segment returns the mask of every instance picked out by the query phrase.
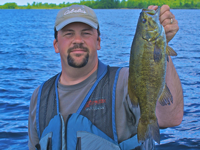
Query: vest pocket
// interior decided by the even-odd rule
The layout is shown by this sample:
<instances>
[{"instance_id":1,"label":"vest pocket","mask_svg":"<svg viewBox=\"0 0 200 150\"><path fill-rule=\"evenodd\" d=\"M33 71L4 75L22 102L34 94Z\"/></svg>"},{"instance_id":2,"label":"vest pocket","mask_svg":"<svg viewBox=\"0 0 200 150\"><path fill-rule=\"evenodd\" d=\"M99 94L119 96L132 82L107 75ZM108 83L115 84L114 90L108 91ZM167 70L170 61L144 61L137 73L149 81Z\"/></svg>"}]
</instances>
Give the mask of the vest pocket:
<instances>
[{"instance_id":1,"label":"vest pocket","mask_svg":"<svg viewBox=\"0 0 200 150\"><path fill-rule=\"evenodd\" d=\"M65 132L65 126L63 118L59 113L58 115L54 116L55 117L51 119L48 125L44 130L40 139L39 144L37 144L36 148L39 150L66 150Z\"/></svg>"},{"instance_id":2,"label":"vest pocket","mask_svg":"<svg viewBox=\"0 0 200 150\"><path fill-rule=\"evenodd\" d=\"M39 143L39 145L38 143L35 147L38 149L36 150L52 150L52 132L51 132L47 134L43 137L41 139Z\"/></svg>"},{"instance_id":3,"label":"vest pocket","mask_svg":"<svg viewBox=\"0 0 200 150\"><path fill-rule=\"evenodd\" d=\"M94 150L92 149L99 150L120 150L119 146L99 136L89 132L83 131L77 131L77 144L76 148L78 148L75 150L86 150L90 149Z\"/></svg>"}]
</instances>

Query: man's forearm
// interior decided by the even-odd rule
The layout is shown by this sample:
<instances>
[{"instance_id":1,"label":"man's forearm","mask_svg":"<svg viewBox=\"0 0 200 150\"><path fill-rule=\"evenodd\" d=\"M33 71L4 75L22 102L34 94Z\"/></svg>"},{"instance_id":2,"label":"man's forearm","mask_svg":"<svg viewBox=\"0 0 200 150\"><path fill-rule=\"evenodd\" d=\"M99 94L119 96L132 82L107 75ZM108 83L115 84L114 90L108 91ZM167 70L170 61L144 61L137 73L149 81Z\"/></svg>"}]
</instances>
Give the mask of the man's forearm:
<instances>
[{"instance_id":1,"label":"man's forearm","mask_svg":"<svg viewBox=\"0 0 200 150\"><path fill-rule=\"evenodd\" d=\"M182 121L183 115L183 105L184 107L183 98L183 93L181 83L178 75L171 59L171 57L169 57L169 62L167 62L166 81L166 83L173 97L173 104L169 105L162 106L159 102L157 102L156 111L156 115L158 119L159 126L162 128L170 127L179 125Z\"/></svg>"}]
</instances>

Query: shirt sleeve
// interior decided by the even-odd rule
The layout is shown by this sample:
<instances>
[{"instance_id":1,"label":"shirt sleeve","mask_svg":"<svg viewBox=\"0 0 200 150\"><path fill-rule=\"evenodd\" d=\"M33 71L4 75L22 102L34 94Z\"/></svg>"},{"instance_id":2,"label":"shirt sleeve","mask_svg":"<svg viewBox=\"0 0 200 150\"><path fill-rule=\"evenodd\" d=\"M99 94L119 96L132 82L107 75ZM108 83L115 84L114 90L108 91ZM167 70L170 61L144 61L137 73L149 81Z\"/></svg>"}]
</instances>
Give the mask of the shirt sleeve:
<instances>
[{"instance_id":1,"label":"shirt sleeve","mask_svg":"<svg viewBox=\"0 0 200 150\"><path fill-rule=\"evenodd\" d=\"M36 123L36 111L37 101L37 97L39 88L40 87L36 88L32 95L29 108L29 112L28 125L28 134L29 138L28 143L29 150L35 150L35 145L39 143L39 139L37 134Z\"/></svg>"}]
</instances>

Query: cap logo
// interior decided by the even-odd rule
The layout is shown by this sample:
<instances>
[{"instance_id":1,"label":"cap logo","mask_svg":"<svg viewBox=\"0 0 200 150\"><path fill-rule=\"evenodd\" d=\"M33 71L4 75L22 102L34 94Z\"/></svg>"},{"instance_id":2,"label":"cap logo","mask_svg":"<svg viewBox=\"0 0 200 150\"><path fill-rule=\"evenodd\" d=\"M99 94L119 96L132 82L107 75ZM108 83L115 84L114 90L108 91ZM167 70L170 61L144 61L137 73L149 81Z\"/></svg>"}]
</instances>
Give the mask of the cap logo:
<instances>
[{"instance_id":1,"label":"cap logo","mask_svg":"<svg viewBox=\"0 0 200 150\"><path fill-rule=\"evenodd\" d=\"M85 15L86 11L79 8L78 10L72 9L73 10L68 10L63 14L66 15L73 13L84 13Z\"/></svg>"}]
</instances>

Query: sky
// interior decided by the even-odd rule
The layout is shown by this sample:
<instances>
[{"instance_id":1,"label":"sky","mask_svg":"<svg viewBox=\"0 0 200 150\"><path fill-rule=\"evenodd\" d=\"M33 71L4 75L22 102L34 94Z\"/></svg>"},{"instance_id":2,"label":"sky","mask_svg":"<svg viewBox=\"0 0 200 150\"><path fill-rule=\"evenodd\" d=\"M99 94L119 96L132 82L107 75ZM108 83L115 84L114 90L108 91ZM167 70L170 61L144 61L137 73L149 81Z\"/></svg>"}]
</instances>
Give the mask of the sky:
<instances>
[{"instance_id":1,"label":"sky","mask_svg":"<svg viewBox=\"0 0 200 150\"><path fill-rule=\"evenodd\" d=\"M37 2L47 3L45 2L50 3L54 3L59 4L64 2L67 3L67 2L71 3L76 2L80 2L80 0L0 0L0 5L4 5L4 4L9 2L13 2L17 3L18 6L23 5L27 5L27 3L28 3L32 4L34 1Z\"/></svg>"}]
</instances>

